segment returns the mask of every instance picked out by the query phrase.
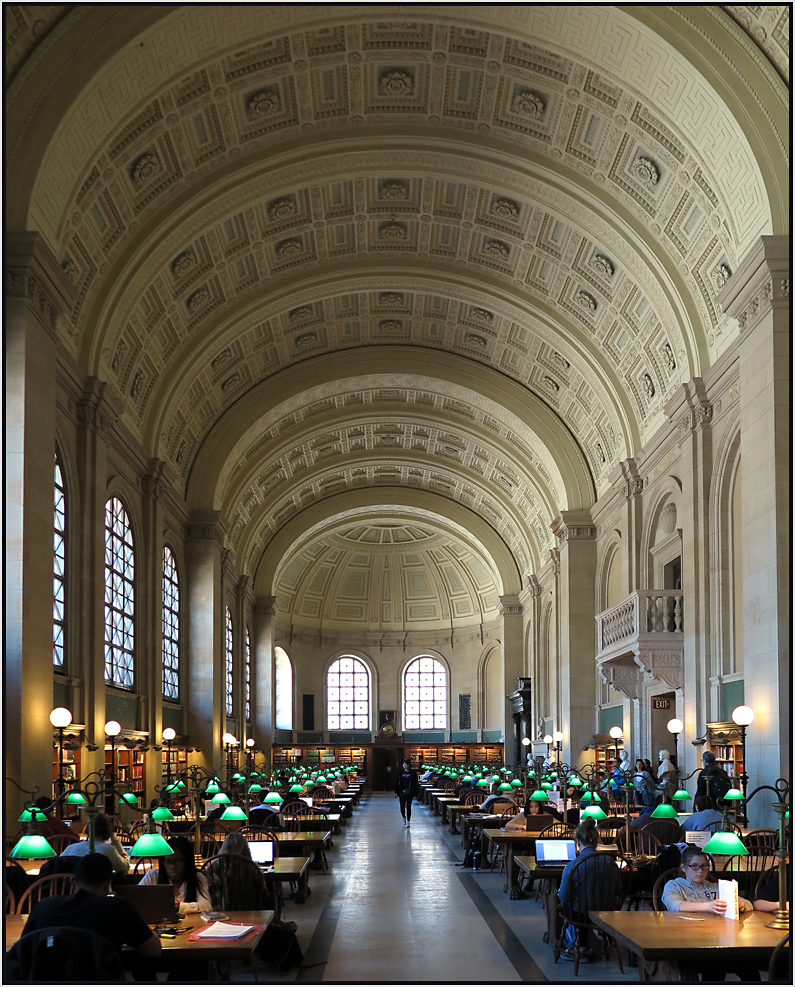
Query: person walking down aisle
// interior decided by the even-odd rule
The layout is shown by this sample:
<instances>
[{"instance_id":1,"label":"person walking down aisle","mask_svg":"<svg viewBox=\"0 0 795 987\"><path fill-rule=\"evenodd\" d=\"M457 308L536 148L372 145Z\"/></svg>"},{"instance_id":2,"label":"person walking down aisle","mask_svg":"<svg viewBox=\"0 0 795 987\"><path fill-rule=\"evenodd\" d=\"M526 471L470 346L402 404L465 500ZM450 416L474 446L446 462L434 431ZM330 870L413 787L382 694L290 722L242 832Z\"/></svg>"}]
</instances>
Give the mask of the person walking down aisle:
<instances>
[{"instance_id":1,"label":"person walking down aisle","mask_svg":"<svg viewBox=\"0 0 795 987\"><path fill-rule=\"evenodd\" d=\"M410 760L406 758L403 762L402 768L398 773L395 788L395 794L399 797L401 813L404 827L410 828L411 808L413 799L419 796L419 784L417 771L411 768Z\"/></svg>"}]
</instances>

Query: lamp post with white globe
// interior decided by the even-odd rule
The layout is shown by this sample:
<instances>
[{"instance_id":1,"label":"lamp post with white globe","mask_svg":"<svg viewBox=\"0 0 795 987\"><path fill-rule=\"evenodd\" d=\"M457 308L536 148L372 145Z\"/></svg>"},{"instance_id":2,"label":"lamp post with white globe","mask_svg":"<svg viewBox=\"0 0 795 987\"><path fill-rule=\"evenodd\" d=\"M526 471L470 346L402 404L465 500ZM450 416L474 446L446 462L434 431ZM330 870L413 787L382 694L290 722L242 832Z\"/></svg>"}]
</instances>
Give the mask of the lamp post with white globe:
<instances>
[{"instance_id":1,"label":"lamp post with white globe","mask_svg":"<svg viewBox=\"0 0 795 987\"><path fill-rule=\"evenodd\" d=\"M741 705L734 709L732 713L732 721L739 726L741 731L742 767L740 774L741 785L744 798L743 805L743 817L744 825L747 825L747 803L745 800L747 793L748 775L746 769L746 731L748 726L753 722L755 714L751 708L745 705Z\"/></svg>"},{"instance_id":2,"label":"lamp post with white globe","mask_svg":"<svg viewBox=\"0 0 795 987\"><path fill-rule=\"evenodd\" d=\"M72 723L72 714L70 710L64 707L57 707L52 710L49 717L52 726L58 729L59 761L59 773L56 784L57 786L57 799L63 795L65 788L65 780L63 772L64 765L63 758L63 745L64 729ZM63 819L63 800L58 802L58 817Z\"/></svg>"}]
</instances>

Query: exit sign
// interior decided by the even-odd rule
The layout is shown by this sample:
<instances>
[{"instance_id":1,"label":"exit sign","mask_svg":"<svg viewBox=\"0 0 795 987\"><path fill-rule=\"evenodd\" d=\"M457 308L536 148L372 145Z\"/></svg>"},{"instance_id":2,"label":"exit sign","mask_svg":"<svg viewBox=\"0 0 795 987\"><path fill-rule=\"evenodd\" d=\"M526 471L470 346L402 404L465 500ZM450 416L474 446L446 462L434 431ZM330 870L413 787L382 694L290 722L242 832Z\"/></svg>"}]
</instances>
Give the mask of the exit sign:
<instances>
[{"instance_id":1,"label":"exit sign","mask_svg":"<svg viewBox=\"0 0 795 987\"><path fill-rule=\"evenodd\" d=\"M655 710L670 710L670 699L652 699L652 708Z\"/></svg>"}]
</instances>

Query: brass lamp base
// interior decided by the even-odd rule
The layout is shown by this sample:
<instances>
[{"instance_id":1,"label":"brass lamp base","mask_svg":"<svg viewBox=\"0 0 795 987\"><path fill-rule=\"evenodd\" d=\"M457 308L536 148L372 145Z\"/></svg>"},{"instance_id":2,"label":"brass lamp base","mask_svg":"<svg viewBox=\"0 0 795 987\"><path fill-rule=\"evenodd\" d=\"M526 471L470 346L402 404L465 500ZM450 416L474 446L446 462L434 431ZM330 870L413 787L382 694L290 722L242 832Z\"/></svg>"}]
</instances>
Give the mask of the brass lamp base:
<instances>
[{"instance_id":1,"label":"brass lamp base","mask_svg":"<svg viewBox=\"0 0 795 987\"><path fill-rule=\"evenodd\" d=\"M765 926L769 928L776 929L788 930L790 925L790 919L788 910L777 909L772 918Z\"/></svg>"}]
</instances>

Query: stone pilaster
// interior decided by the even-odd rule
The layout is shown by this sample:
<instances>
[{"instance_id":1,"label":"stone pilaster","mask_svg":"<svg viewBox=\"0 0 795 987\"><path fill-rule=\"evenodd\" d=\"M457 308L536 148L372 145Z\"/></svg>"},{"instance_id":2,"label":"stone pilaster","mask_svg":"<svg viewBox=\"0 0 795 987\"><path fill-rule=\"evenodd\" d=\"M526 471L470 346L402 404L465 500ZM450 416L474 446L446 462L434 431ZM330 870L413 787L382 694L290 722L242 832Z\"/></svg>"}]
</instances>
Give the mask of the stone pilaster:
<instances>
[{"instance_id":1,"label":"stone pilaster","mask_svg":"<svg viewBox=\"0 0 795 987\"><path fill-rule=\"evenodd\" d=\"M563 761L576 764L581 761L583 747L592 741L594 732L594 688L596 645L595 604L596 556L596 529L589 513L585 511L565 511L551 524L558 541L560 576L559 604L560 608L560 721L553 726L564 734Z\"/></svg>"},{"instance_id":2,"label":"stone pilaster","mask_svg":"<svg viewBox=\"0 0 795 987\"><path fill-rule=\"evenodd\" d=\"M6 518L5 757L5 774L30 789L37 785L41 792L50 795L52 780L52 729L49 718L53 700L53 537L57 318L70 310L74 301L71 286L43 239L36 232L6 235L5 328L6 364ZM20 795L12 786L7 786L6 808L9 831L17 831ZM74 505L78 500L78 491L71 491Z\"/></svg>"},{"instance_id":3,"label":"stone pilaster","mask_svg":"<svg viewBox=\"0 0 795 987\"><path fill-rule=\"evenodd\" d=\"M788 776L791 744L790 693L790 508L790 328L790 237L764 236L742 262L719 297L723 310L739 320L741 334L739 343L742 486L742 512L745 703L753 709L756 717L749 731L747 766L750 789ZM753 825L767 825L774 818L760 796L748 807Z\"/></svg>"},{"instance_id":4,"label":"stone pilaster","mask_svg":"<svg viewBox=\"0 0 795 987\"><path fill-rule=\"evenodd\" d=\"M523 669L523 607L518 596L506 596L500 596L500 613L503 624L502 633L504 693L502 727L504 739L504 759L506 764L513 764L515 755L515 739L513 727L513 706L508 696L516 690L517 680L521 677Z\"/></svg>"},{"instance_id":5,"label":"stone pilaster","mask_svg":"<svg viewBox=\"0 0 795 987\"><path fill-rule=\"evenodd\" d=\"M262 596L255 599L254 614L253 641L252 640L255 691L254 696L254 724L257 747L265 751L266 758L270 760L273 740L274 692L274 669L273 648L274 626L276 611L276 598L272 596Z\"/></svg>"},{"instance_id":6,"label":"stone pilaster","mask_svg":"<svg viewBox=\"0 0 795 987\"><path fill-rule=\"evenodd\" d=\"M186 677L186 699L189 712L188 730L194 743L201 747L205 763L209 766L220 766L224 760L221 738L226 729L224 693L224 638L225 604L223 591L222 562L226 525L219 511L195 511L187 526L185 548L187 574L188 673Z\"/></svg>"}]
</instances>

